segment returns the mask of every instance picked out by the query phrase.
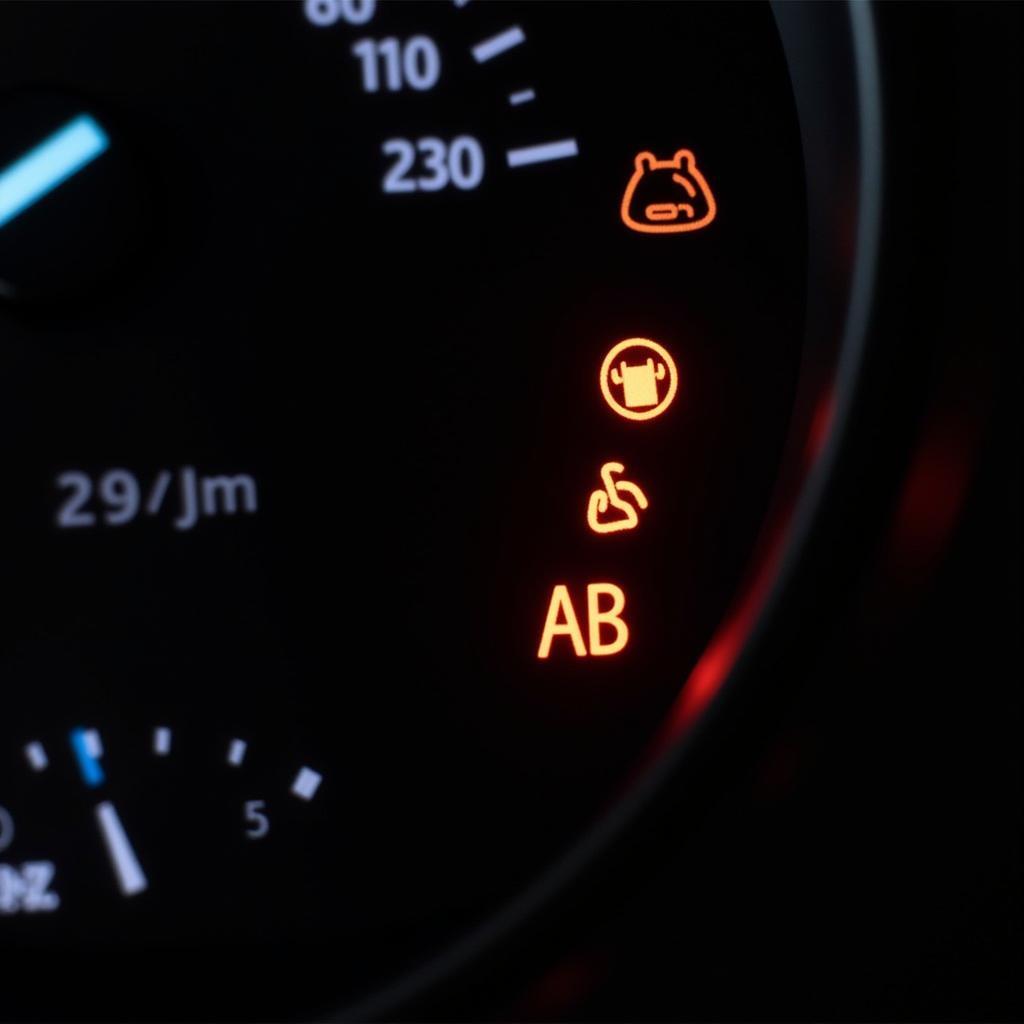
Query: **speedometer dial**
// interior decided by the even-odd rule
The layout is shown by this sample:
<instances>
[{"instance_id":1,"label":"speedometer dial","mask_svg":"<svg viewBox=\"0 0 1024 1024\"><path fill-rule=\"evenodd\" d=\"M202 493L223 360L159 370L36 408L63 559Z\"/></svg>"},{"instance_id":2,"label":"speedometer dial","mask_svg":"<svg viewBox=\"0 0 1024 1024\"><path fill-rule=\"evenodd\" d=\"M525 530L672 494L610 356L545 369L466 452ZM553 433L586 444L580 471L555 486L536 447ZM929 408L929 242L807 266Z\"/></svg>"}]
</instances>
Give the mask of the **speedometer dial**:
<instances>
[{"instance_id":1,"label":"speedometer dial","mask_svg":"<svg viewBox=\"0 0 1024 1024\"><path fill-rule=\"evenodd\" d=\"M13 4L0 11L0 325L7 500L0 792L0 942L4 947L4 1013L80 1016L81 981L54 992L47 977L90 979L88 1012L103 1017L317 1013L380 992L486 922L598 823L667 739L695 723L714 694L706 651L770 539L765 521L782 500L786 452L812 423L822 360L808 364L808 205L801 123L779 28L769 6L412 4L319 0L302 4ZM848 287L850 232L821 261L839 266L831 292Z\"/></svg>"}]
</instances>

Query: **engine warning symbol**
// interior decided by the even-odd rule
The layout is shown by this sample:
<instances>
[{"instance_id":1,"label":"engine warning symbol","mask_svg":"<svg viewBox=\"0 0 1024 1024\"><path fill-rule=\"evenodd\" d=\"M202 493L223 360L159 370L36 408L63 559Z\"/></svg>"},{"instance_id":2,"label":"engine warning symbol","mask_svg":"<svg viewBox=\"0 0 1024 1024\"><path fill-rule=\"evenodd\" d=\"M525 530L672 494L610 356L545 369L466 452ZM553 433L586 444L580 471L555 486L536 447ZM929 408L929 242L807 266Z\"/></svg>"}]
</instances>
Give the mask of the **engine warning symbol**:
<instances>
[{"instance_id":1,"label":"engine warning symbol","mask_svg":"<svg viewBox=\"0 0 1024 1024\"><path fill-rule=\"evenodd\" d=\"M648 506L648 500L639 486L627 480L614 480L615 476L625 473L624 465L617 462L607 462L601 467L600 475L604 488L591 492L587 510L587 523L595 533L604 534L634 529L639 523L638 510L645 510Z\"/></svg>"},{"instance_id":2,"label":"engine warning symbol","mask_svg":"<svg viewBox=\"0 0 1024 1024\"><path fill-rule=\"evenodd\" d=\"M695 231L711 223L717 214L717 204L709 186L697 166L692 152L681 148L668 160L658 160L651 152L641 152L635 158L633 175L628 183L621 203L620 212L623 223L633 231L652 234L668 234Z\"/></svg>"},{"instance_id":3,"label":"engine warning symbol","mask_svg":"<svg viewBox=\"0 0 1024 1024\"><path fill-rule=\"evenodd\" d=\"M639 421L651 419L665 411L674 399L678 385L678 374L674 361L665 348L653 341L641 338L632 338L617 343L606 356L600 370L600 387L605 400L614 411L625 418Z\"/></svg>"}]
</instances>

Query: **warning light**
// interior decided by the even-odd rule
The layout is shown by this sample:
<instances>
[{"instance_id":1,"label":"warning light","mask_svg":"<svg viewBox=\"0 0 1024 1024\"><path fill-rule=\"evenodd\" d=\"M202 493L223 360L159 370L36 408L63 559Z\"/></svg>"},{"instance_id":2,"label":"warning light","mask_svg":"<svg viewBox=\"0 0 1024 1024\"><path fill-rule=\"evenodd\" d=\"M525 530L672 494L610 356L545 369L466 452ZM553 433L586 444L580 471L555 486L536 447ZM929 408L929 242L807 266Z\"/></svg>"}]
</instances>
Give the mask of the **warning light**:
<instances>
[{"instance_id":1,"label":"warning light","mask_svg":"<svg viewBox=\"0 0 1024 1024\"><path fill-rule=\"evenodd\" d=\"M587 614L589 654L593 656L609 656L620 652L626 647L630 631L622 616L625 606L625 596L621 587L611 583L593 583L587 585ZM570 642L576 657L586 657L588 651L568 587L559 583L553 589L537 653L538 659L548 659L555 638L564 637ZM611 597L611 605L601 609L602 597ZM610 629L613 636L606 641L602 639Z\"/></svg>"},{"instance_id":2,"label":"warning light","mask_svg":"<svg viewBox=\"0 0 1024 1024\"><path fill-rule=\"evenodd\" d=\"M664 411L672 402L678 386L678 375L674 361L665 348L653 341L641 338L631 338L618 343L606 355L600 371L600 385L603 396L614 411L626 418L640 421L654 418Z\"/></svg>"},{"instance_id":3,"label":"warning light","mask_svg":"<svg viewBox=\"0 0 1024 1024\"><path fill-rule=\"evenodd\" d=\"M587 511L587 523L595 533L604 534L637 528L639 520L638 511L648 508L648 501L643 491L634 483L622 480L616 481L614 476L625 472L624 464L609 461L602 466L599 474L605 489L593 491L590 496ZM612 508L620 515L608 519L607 515ZM625 495L631 497L633 502L626 499Z\"/></svg>"},{"instance_id":4,"label":"warning light","mask_svg":"<svg viewBox=\"0 0 1024 1024\"><path fill-rule=\"evenodd\" d=\"M623 196L620 211L623 223L636 232L661 234L686 232L700 229L713 221L717 212L716 201L705 179L697 167L691 150L680 149L671 159L658 161L652 153L645 151L638 154L634 162L634 171Z\"/></svg>"}]
</instances>

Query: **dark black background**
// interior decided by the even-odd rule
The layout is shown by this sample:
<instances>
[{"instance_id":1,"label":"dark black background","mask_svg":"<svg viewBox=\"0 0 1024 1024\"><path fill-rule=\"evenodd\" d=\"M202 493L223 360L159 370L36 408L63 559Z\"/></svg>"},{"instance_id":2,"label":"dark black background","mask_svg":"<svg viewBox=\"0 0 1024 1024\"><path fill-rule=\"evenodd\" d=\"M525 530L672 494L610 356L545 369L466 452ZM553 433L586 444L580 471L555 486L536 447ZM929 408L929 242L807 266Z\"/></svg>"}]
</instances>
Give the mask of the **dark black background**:
<instances>
[{"instance_id":1,"label":"dark black background","mask_svg":"<svg viewBox=\"0 0 1024 1024\"><path fill-rule=\"evenodd\" d=\"M755 1019L1016 1020L1022 1015L1019 395L1019 7L992 4L884 5L875 8L881 46L887 166L883 250L869 374L874 398L858 415L859 442L848 454L846 530L818 549L816 600L802 609L807 629L775 648L762 676L785 710L755 702L720 740L716 767L752 735L761 734L760 753L711 796L696 801L677 788L612 862L510 957L414 1013L436 1016L594 1020Z\"/></svg>"}]
</instances>

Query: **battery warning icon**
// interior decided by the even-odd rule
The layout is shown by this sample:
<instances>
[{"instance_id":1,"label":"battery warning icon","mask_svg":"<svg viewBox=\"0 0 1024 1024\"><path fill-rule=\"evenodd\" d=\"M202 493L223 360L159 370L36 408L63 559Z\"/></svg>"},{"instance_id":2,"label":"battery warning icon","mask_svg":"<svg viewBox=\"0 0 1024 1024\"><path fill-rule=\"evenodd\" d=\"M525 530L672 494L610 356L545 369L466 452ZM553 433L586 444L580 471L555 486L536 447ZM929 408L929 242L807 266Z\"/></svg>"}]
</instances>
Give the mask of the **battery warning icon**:
<instances>
[{"instance_id":1,"label":"battery warning icon","mask_svg":"<svg viewBox=\"0 0 1024 1024\"><path fill-rule=\"evenodd\" d=\"M665 411L674 399L678 386L678 372L673 359L664 347L649 339L633 338L618 342L606 355L600 371L600 387L605 400L614 411L625 418L639 421L651 419Z\"/></svg>"}]
</instances>

